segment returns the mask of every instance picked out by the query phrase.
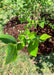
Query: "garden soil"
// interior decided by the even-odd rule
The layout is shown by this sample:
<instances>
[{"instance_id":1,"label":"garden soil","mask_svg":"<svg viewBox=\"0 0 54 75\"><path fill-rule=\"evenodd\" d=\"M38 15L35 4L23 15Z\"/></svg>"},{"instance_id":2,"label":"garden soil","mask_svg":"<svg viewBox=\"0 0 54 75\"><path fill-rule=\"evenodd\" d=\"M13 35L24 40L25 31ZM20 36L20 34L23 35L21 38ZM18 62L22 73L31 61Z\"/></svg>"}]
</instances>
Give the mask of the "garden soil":
<instances>
[{"instance_id":1,"label":"garden soil","mask_svg":"<svg viewBox=\"0 0 54 75\"><path fill-rule=\"evenodd\" d=\"M49 53L54 51L54 30L52 29L47 25L45 25L44 28L39 27L39 25L37 28L33 28L35 27L29 29L31 33L32 32L37 32L37 35L43 35L41 34L46 33L52 36L53 37L49 40L48 38L44 43L40 43L39 45L38 54L44 54L42 55L48 54L49 54ZM4 27L3 32L4 30L4 34L5 34L9 33L7 34L11 35L16 38L17 42L18 40L17 39L19 35L19 31L25 30L24 27L25 25L26 27L27 23L21 24L21 22L19 21L17 16L16 16L12 18L8 21L8 22ZM28 47L25 47L21 50L26 53L26 51L29 55L27 48ZM54 21L52 21L50 20L51 23L54 23Z\"/></svg>"}]
</instances>

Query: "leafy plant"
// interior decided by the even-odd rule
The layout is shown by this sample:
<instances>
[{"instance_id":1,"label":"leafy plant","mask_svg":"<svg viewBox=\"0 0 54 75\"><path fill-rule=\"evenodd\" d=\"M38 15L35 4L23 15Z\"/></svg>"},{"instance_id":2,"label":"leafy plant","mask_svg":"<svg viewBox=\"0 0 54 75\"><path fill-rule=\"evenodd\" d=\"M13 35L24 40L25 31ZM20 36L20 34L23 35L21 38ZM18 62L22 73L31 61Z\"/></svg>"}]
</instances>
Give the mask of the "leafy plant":
<instances>
[{"instance_id":1,"label":"leafy plant","mask_svg":"<svg viewBox=\"0 0 54 75\"><path fill-rule=\"evenodd\" d=\"M51 36L47 34L43 34L40 36L35 33L37 32L30 32L29 29L26 29L32 27L30 28L32 28L34 24L34 28L35 26L36 28L38 23L40 27L41 26L43 29L44 27L45 21L44 17L43 19L40 18L39 20L39 17L42 10L43 12L43 7L44 9L47 4L49 7L49 1L47 0L40 0L42 1L38 0L16 0L12 1L14 0L7 1L9 0L5 0L4 3L4 7L2 8L6 11L3 11L3 13L6 12L8 20L9 18L10 20L10 16L11 14L16 15L20 18L18 19L21 20L21 24L22 23L27 21L28 23L26 27L24 28L26 28L25 33L24 31L20 31L20 34L18 38L19 42L17 42L15 38L11 36L6 34L4 35L5 34L1 35L0 36L0 40L4 43L6 43L3 45L7 45L6 55L5 60L5 64L11 63L12 62L16 60L17 56L17 52L20 50L21 50L26 46L28 50L28 52L31 54L29 55L36 56L37 56L38 48L40 42L44 42L45 41L49 38L51 37ZM3 18L0 19L3 21ZM38 15L38 19L37 17Z\"/></svg>"},{"instance_id":2,"label":"leafy plant","mask_svg":"<svg viewBox=\"0 0 54 75\"><path fill-rule=\"evenodd\" d=\"M26 20L26 18L30 17L31 19L32 21L32 19L35 20L36 20L37 16L41 16L39 14L43 11L45 11L43 10L47 8L45 7L50 5L49 1L50 2L49 0L40 0L42 1L38 0L39 1L35 0L27 0L29 1L25 0L16 0L12 1L14 0L7 1L9 0L5 0L3 3L3 6L7 8L3 10L7 10L6 11L10 10L14 12L14 14L20 17L21 22L25 22ZM23 20L23 18L24 18L24 19Z\"/></svg>"},{"instance_id":3,"label":"leafy plant","mask_svg":"<svg viewBox=\"0 0 54 75\"><path fill-rule=\"evenodd\" d=\"M7 15L3 15L7 18L3 20L4 22L1 22L5 24L6 24L7 21L12 17L16 15L18 16L21 21L21 23L22 23L26 22L28 17L30 17L30 19L36 21L38 19L39 19L41 12L44 12L42 13L46 12L47 8L50 8L50 6L52 10L52 6L51 6L53 2L52 3L53 0L52 1L48 0L11 0L7 1L9 0L3 0L5 1L1 0L2 3L3 1L3 8L2 6L3 12L2 14L6 13L5 14ZM51 11L50 9L49 11ZM3 17L1 18L3 19ZM53 14L53 11L52 12ZM14 13L13 14L13 12L14 12ZM11 17L11 15L12 15L12 16ZM3 24L1 24L1 25L2 25ZM42 28L43 28L43 27L42 26Z\"/></svg>"},{"instance_id":4,"label":"leafy plant","mask_svg":"<svg viewBox=\"0 0 54 75\"><path fill-rule=\"evenodd\" d=\"M50 22L48 25L53 29L54 29L54 23L53 26Z\"/></svg>"},{"instance_id":5,"label":"leafy plant","mask_svg":"<svg viewBox=\"0 0 54 75\"><path fill-rule=\"evenodd\" d=\"M39 20L33 21L35 20L30 20L30 18L27 18L28 23L27 26L28 28L32 28L34 26L36 28L38 24L41 28L44 28L45 23L46 23L45 19L44 17L42 20L40 16Z\"/></svg>"},{"instance_id":6,"label":"leafy plant","mask_svg":"<svg viewBox=\"0 0 54 75\"><path fill-rule=\"evenodd\" d=\"M17 57L17 51L18 51L24 48L24 47L27 46L28 51L30 53L30 55L32 55L32 56L37 56L37 52L38 52L39 41L40 42L40 40L46 41L46 39L50 38L51 36L50 35L44 34L39 37L38 39L37 36L35 32L30 33L30 31L27 29L27 32L26 32L26 30L25 30L25 33L21 33L18 38L19 39L19 42L16 42L15 38L9 35L5 34L0 35L0 40L5 43L4 45L7 45L7 49L6 50L5 64L7 64L10 63L16 60ZM27 33L27 34L26 33ZM32 35L32 36L31 36Z\"/></svg>"}]
</instances>

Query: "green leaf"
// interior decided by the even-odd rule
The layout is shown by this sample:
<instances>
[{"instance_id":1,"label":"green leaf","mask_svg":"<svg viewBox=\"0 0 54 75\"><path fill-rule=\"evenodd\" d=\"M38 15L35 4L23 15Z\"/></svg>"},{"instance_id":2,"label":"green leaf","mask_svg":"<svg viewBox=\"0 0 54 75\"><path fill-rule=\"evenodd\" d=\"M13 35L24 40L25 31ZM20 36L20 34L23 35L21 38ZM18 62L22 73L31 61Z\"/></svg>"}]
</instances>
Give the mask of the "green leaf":
<instances>
[{"instance_id":1,"label":"green leaf","mask_svg":"<svg viewBox=\"0 0 54 75\"><path fill-rule=\"evenodd\" d=\"M36 25L38 22L38 20L36 20L35 23Z\"/></svg>"},{"instance_id":2,"label":"green leaf","mask_svg":"<svg viewBox=\"0 0 54 75\"><path fill-rule=\"evenodd\" d=\"M45 41L46 40L49 38L51 38L51 36L47 34L42 34L40 37L40 39Z\"/></svg>"},{"instance_id":3,"label":"green leaf","mask_svg":"<svg viewBox=\"0 0 54 75\"><path fill-rule=\"evenodd\" d=\"M30 32L32 33L28 34L29 39L31 39L31 40L35 38L36 34L36 32Z\"/></svg>"},{"instance_id":4,"label":"green leaf","mask_svg":"<svg viewBox=\"0 0 54 75\"><path fill-rule=\"evenodd\" d=\"M1 35L0 36L0 40L5 43L16 43L17 42L15 38L14 37L7 34L3 34Z\"/></svg>"},{"instance_id":5,"label":"green leaf","mask_svg":"<svg viewBox=\"0 0 54 75\"><path fill-rule=\"evenodd\" d=\"M40 25L39 26L42 28L44 28L44 23L46 22L42 22L38 24Z\"/></svg>"},{"instance_id":6,"label":"green leaf","mask_svg":"<svg viewBox=\"0 0 54 75\"><path fill-rule=\"evenodd\" d=\"M26 40L26 36L23 34L19 34L18 39L18 40L22 41L25 37Z\"/></svg>"},{"instance_id":7,"label":"green leaf","mask_svg":"<svg viewBox=\"0 0 54 75\"><path fill-rule=\"evenodd\" d=\"M17 46L17 50L20 50L24 48L25 46L25 44L23 43L18 43Z\"/></svg>"},{"instance_id":8,"label":"green leaf","mask_svg":"<svg viewBox=\"0 0 54 75\"><path fill-rule=\"evenodd\" d=\"M39 24L38 20L36 20L34 26L36 29L38 22Z\"/></svg>"},{"instance_id":9,"label":"green leaf","mask_svg":"<svg viewBox=\"0 0 54 75\"><path fill-rule=\"evenodd\" d=\"M30 21L33 23L31 24L34 24L34 20Z\"/></svg>"},{"instance_id":10,"label":"green leaf","mask_svg":"<svg viewBox=\"0 0 54 75\"><path fill-rule=\"evenodd\" d=\"M31 21L30 18L28 16L27 20L30 24Z\"/></svg>"},{"instance_id":11,"label":"green leaf","mask_svg":"<svg viewBox=\"0 0 54 75\"><path fill-rule=\"evenodd\" d=\"M29 28L31 28L31 23L28 23L27 26Z\"/></svg>"},{"instance_id":12,"label":"green leaf","mask_svg":"<svg viewBox=\"0 0 54 75\"><path fill-rule=\"evenodd\" d=\"M27 51L31 54L29 55L36 56L37 56L38 48L39 42L36 38L35 40L30 42L27 49L29 50Z\"/></svg>"},{"instance_id":13,"label":"green leaf","mask_svg":"<svg viewBox=\"0 0 54 75\"><path fill-rule=\"evenodd\" d=\"M22 43L26 44L26 36L24 34L20 34L18 38L18 41L19 39Z\"/></svg>"},{"instance_id":14,"label":"green leaf","mask_svg":"<svg viewBox=\"0 0 54 75\"><path fill-rule=\"evenodd\" d=\"M26 27L28 26L24 26L24 29L28 28Z\"/></svg>"},{"instance_id":15,"label":"green leaf","mask_svg":"<svg viewBox=\"0 0 54 75\"><path fill-rule=\"evenodd\" d=\"M50 25L51 28L54 29L54 25Z\"/></svg>"},{"instance_id":16,"label":"green leaf","mask_svg":"<svg viewBox=\"0 0 54 75\"><path fill-rule=\"evenodd\" d=\"M6 59L5 64L5 65L10 63L16 60L17 56L17 52L16 45L15 45L11 43L9 43L6 51L6 56L5 61Z\"/></svg>"},{"instance_id":17,"label":"green leaf","mask_svg":"<svg viewBox=\"0 0 54 75\"><path fill-rule=\"evenodd\" d=\"M24 33L26 35L30 34L30 33L29 29L26 29Z\"/></svg>"}]
</instances>

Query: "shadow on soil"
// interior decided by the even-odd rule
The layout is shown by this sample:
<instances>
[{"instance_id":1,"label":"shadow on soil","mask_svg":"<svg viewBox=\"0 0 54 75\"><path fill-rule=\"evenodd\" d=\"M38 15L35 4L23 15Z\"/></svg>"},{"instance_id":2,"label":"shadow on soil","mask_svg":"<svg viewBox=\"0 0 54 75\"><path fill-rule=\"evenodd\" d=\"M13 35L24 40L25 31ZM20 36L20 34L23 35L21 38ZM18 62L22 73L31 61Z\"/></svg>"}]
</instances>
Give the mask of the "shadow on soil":
<instances>
[{"instance_id":1,"label":"shadow on soil","mask_svg":"<svg viewBox=\"0 0 54 75\"><path fill-rule=\"evenodd\" d=\"M36 71L39 71L37 72L41 74L42 75L43 75L44 71L45 68L47 72L48 68L50 72L51 70L51 73L54 73L54 53L52 53L47 55L42 56L44 55L39 55L36 57L31 57L29 58L33 59L34 63L36 66ZM45 73L46 73L46 72L45 71Z\"/></svg>"}]
</instances>

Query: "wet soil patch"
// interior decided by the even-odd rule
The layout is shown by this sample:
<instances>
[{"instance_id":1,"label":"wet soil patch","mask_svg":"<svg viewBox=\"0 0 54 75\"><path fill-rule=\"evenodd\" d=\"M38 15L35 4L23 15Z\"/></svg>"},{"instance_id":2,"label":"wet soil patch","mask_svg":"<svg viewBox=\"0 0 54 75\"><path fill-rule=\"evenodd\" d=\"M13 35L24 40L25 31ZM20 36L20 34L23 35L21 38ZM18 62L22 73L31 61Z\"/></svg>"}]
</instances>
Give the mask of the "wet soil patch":
<instances>
[{"instance_id":1,"label":"wet soil patch","mask_svg":"<svg viewBox=\"0 0 54 75\"><path fill-rule=\"evenodd\" d=\"M37 32L37 35L42 35L40 34L46 33L52 36L52 37L49 41L49 39L44 42L45 43L40 43L39 45L38 54L47 54L51 52L54 52L54 30L52 29L47 25L45 25L44 28L39 27L39 26L36 28L32 27L34 28L30 28L30 32ZM25 30L24 27L25 26L28 24L24 23L26 24L21 24L20 20L19 22L17 15L16 17L11 18L7 24L5 25L3 30L5 35L7 32L10 36L11 35L16 38L16 39L18 42L17 38L19 35L19 31ZM28 52L27 48L25 47L21 50L24 52ZM54 21L53 22L54 24Z\"/></svg>"}]
</instances>

